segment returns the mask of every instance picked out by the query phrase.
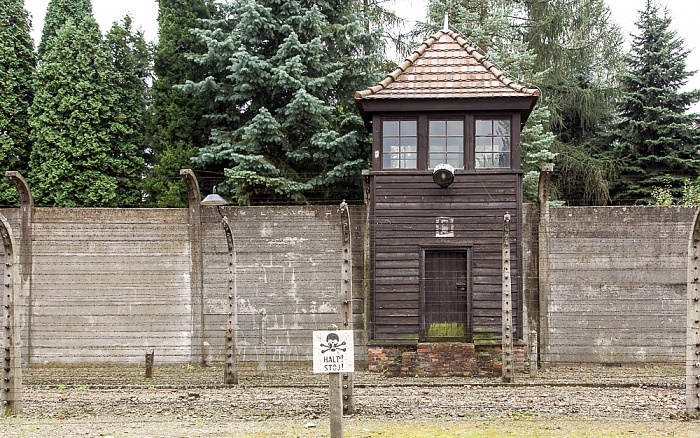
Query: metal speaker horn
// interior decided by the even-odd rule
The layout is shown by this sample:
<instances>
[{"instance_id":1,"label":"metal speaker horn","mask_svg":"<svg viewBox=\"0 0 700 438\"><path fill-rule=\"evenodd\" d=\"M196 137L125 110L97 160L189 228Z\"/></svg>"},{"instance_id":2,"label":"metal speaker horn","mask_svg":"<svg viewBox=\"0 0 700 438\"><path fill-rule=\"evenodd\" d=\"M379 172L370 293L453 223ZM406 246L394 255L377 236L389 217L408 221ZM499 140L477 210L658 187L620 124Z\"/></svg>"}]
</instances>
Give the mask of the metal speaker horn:
<instances>
[{"instance_id":1,"label":"metal speaker horn","mask_svg":"<svg viewBox=\"0 0 700 438\"><path fill-rule=\"evenodd\" d=\"M443 188L447 188L454 181L455 171L454 167L448 164L444 163L436 166L433 171L433 181L438 185Z\"/></svg>"}]
</instances>

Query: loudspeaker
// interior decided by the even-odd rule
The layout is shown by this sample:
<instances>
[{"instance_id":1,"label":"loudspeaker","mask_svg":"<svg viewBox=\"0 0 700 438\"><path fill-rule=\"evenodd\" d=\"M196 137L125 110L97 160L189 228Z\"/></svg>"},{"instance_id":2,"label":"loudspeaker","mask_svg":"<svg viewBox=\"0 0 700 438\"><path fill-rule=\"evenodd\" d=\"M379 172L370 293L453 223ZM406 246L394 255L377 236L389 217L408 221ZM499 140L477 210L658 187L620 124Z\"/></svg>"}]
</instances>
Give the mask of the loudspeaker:
<instances>
[{"instance_id":1,"label":"loudspeaker","mask_svg":"<svg viewBox=\"0 0 700 438\"><path fill-rule=\"evenodd\" d=\"M433 181L438 185L443 188L447 188L454 180L454 167L448 164L444 163L436 166L433 171Z\"/></svg>"}]
</instances>

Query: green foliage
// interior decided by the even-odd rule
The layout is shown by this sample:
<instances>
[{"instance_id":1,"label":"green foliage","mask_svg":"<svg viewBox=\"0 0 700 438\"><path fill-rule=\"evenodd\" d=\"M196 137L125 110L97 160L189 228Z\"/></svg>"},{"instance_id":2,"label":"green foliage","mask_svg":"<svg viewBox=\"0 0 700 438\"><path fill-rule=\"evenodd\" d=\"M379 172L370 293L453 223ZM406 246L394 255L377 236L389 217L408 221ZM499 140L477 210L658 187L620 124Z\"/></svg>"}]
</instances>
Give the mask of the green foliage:
<instances>
[{"instance_id":1,"label":"green foliage","mask_svg":"<svg viewBox=\"0 0 700 438\"><path fill-rule=\"evenodd\" d=\"M651 196L655 205L669 206L674 204L690 206L695 205L700 205L700 178L692 180L686 178L683 182L683 186L678 199L678 191L673 189L671 177L666 174L663 185L653 187Z\"/></svg>"},{"instance_id":2,"label":"green foliage","mask_svg":"<svg viewBox=\"0 0 700 438\"><path fill-rule=\"evenodd\" d=\"M206 52L206 47L190 30L198 25L198 19L211 18L215 10L213 2L209 0L159 0L159 38L156 50L154 65L155 80L151 91L152 101L150 108L149 130L151 138L151 150L150 163L152 167L145 181L145 189L150 205L160 207L182 207L187 205L186 189L179 174L180 168L191 168L191 157L208 144L210 125L204 116L210 103L204 99L189 95L173 87L186 81L202 81L207 75L207 69L189 59L189 54Z\"/></svg>"},{"instance_id":3,"label":"green foliage","mask_svg":"<svg viewBox=\"0 0 700 438\"><path fill-rule=\"evenodd\" d=\"M29 139L30 130L28 110L33 98L33 92L31 88L31 80L35 67L35 57L33 51L33 44L29 33L30 25L29 17L23 6L23 0L5 0L0 5L0 201L0 205L12 205L18 203L18 194L3 175L6 170L20 171L26 175L31 147Z\"/></svg>"},{"instance_id":4,"label":"green foliage","mask_svg":"<svg viewBox=\"0 0 700 438\"><path fill-rule=\"evenodd\" d=\"M623 36L619 27L613 22L610 11L604 0L523 0L526 19L522 22L525 41L536 55L535 68L544 74L540 83L544 100L552 114L552 127L561 142L579 144L586 139L593 137L601 128L601 124L614 115L618 84L617 79L619 71L623 68L621 47L623 42Z\"/></svg>"},{"instance_id":5,"label":"green foliage","mask_svg":"<svg viewBox=\"0 0 700 438\"><path fill-rule=\"evenodd\" d=\"M208 47L208 52L195 60L211 72L211 76L199 82L189 81L182 89L217 103L208 116L214 125L211 146L201 149L194 161L199 167L215 174L225 173L226 181L217 186L220 192L239 203L334 201L347 197L354 199L361 198L360 171L368 165L369 137L352 98L355 91L362 89L378 79L374 74L379 64L377 42L380 38L377 32L367 32L367 23L358 2L337 0L310 3L296 0L238 0L222 6L224 20L206 20L196 33Z\"/></svg>"},{"instance_id":6,"label":"green foliage","mask_svg":"<svg viewBox=\"0 0 700 438\"><path fill-rule=\"evenodd\" d=\"M611 155L621 161L620 176L613 188L613 199L619 204L653 202L652 192L657 187L669 184L672 191L679 193L686 179L696 177L700 171L700 161L697 156L700 134L696 128L699 118L697 114L686 114L689 107L700 100L700 89L682 93L680 89L694 72L686 71L686 61L689 51L684 48L684 43L670 27L671 20L666 11L653 2L648 0L636 23L640 33L633 36L632 50L627 59L628 71L622 77L622 97L620 105L620 120L613 134L613 147Z\"/></svg>"},{"instance_id":7,"label":"green foliage","mask_svg":"<svg viewBox=\"0 0 700 438\"><path fill-rule=\"evenodd\" d=\"M44 26L42 30L42 36L37 51L39 59L43 59L45 55L52 47L57 34L64 24L70 20L77 25L84 19L92 17L92 6L90 0L50 0L44 20Z\"/></svg>"},{"instance_id":8,"label":"green foliage","mask_svg":"<svg viewBox=\"0 0 700 438\"><path fill-rule=\"evenodd\" d=\"M622 32L613 21L609 10L604 0L524 0L520 3L524 9L520 23L524 39L536 57L534 66L541 79L537 81L542 91L542 101L551 112L549 127L556 135L557 139L551 150L556 153L553 183L553 194L571 204L606 204L609 199L609 179L614 173L613 161L597 156L597 136L607 131L610 122L615 116L619 85L617 78L623 66L621 48L623 40Z\"/></svg>"},{"instance_id":9,"label":"green foliage","mask_svg":"<svg viewBox=\"0 0 700 438\"><path fill-rule=\"evenodd\" d=\"M127 16L120 22L112 25L104 40L105 50L110 54L115 73L115 79L111 84L115 98L112 102L114 113L119 115L109 126L112 150L111 154L121 160L122 169L112 174L118 181L119 205L137 205L141 203L141 181L145 173L146 125L147 88L146 83L150 76L150 50L141 31L134 32L131 27L131 17Z\"/></svg>"},{"instance_id":10,"label":"green foliage","mask_svg":"<svg viewBox=\"0 0 700 438\"><path fill-rule=\"evenodd\" d=\"M130 95L125 84L134 82L127 68L119 71L112 64L113 59L121 62L123 66L128 64L127 56L122 58L115 39L112 53L107 44L103 44L97 23L90 16L75 24L71 19L58 31L54 43L45 54L35 76L36 96L29 111L31 118L33 149L31 154L29 178L35 201L40 205L75 207L92 206L131 206L140 203L141 196L138 186L144 165L141 155L142 145L138 144L140 123L139 115L130 112L142 103L133 103L134 95Z\"/></svg>"},{"instance_id":11,"label":"green foliage","mask_svg":"<svg viewBox=\"0 0 700 438\"><path fill-rule=\"evenodd\" d=\"M557 156L553 181L554 194L557 199L564 199L571 205L605 205L610 201L609 194L609 183L614 177L616 173L616 167L613 161L601 158L592 140L582 144L570 144L557 141L552 148Z\"/></svg>"}]
</instances>

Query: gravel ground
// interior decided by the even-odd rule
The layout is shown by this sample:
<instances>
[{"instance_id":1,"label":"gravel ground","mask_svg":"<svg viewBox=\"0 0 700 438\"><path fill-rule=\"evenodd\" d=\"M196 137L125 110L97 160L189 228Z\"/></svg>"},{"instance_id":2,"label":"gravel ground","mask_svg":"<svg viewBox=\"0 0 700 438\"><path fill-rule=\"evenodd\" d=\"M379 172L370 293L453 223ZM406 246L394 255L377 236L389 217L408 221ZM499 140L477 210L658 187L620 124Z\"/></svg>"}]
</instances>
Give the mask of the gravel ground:
<instances>
[{"instance_id":1,"label":"gravel ground","mask_svg":"<svg viewBox=\"0 0 700 438\"><path fill-rule=\"evenodd\" d=\"M98 367L32 368L24 370L23 415L0 420L0 436L255 436L322 436L327 432L328 406L328 376L314 374L306 367L286 367L270 369L264 377L251 369L241 369L239 386L227 387L221 385L222 368L158 367L153 379L145 379L140 367ZM515 384L501 384L499 379L471 378L387 378L379 374L360 371L355 374L356 413L349 421L361 436L375 436L371 430L389 421L407 424L447 424L454 422L540 421L546 424L593 422L665 425L656 436L700 436L700 423L685 421L684 370L680 365L638 368L608 367L560 367L541 370L537 376L517 375Z\"/></svg>"}]
</instances>

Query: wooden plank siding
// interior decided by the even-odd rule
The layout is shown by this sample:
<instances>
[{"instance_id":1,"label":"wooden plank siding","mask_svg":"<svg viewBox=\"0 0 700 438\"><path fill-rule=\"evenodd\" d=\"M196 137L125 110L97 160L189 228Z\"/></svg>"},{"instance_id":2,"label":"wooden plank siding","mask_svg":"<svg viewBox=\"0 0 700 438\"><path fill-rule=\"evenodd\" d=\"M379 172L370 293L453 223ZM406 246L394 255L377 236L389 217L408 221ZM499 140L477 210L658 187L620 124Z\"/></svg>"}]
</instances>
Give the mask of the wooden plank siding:
<instances>
[{"instance_id":1,"label":"wooden plank siding","mask_svg":"<svg viewBox=\"0 0 700 438\"><path fill-rule=\"evenodd\" d=\"M495 172L458 171L453 184L447 188L441 188L433 182L431 172L370 172L370 187L371 305L372 336L375 341L393 341L410 342L417 341L420 331L421 305L421 260L424 249L438 246L470 248L470 274L471 328L475 331L488 331L500 336L501 324L501 286L503 223L505 213L511 214L511 259L514 322L518 337L522 336L522 273L521 222L522 212L521 173L517 171ZM454 237L436 237L436 220L440 217L452 218Z\"/></svg>"}]
</instances>

